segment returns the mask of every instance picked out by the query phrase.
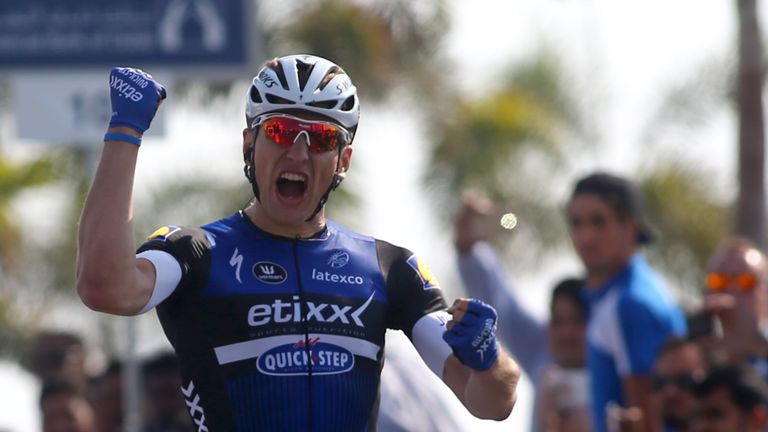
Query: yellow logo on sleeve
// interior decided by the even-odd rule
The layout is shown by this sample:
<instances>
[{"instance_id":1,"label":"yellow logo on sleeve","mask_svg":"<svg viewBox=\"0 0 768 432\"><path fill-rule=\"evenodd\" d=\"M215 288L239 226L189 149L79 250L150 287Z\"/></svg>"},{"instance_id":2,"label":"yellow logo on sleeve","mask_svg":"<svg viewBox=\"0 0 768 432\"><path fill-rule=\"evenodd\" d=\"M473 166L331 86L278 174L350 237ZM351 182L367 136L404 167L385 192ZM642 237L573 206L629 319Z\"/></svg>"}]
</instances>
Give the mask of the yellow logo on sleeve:
<instances>
[{"instance_id":1,"label":"yellow logo on sleeve","mask_svg":"<svg viewBox=\"0 0 768 432\"><path fill-rule=\"evenodd\" d=\"M413 255L406 261L416 272L420 278L423 285L423 289L440 289L439 283L435 277L432 274L430 270L419 258Z\"/></svg>"},{"instance_id":2,"label":"yellow logo on sleeve","mask_svg":"<svg viewBox=\"0 0 768 432\"><path fill-rule=\"evenodd\" d=\"M158 229L148 236L146 240L151 240L158 239L165 240L171 235L181 229L179 227L170 225L168 226L164 226Z\"/></svg>"}]
</instances>

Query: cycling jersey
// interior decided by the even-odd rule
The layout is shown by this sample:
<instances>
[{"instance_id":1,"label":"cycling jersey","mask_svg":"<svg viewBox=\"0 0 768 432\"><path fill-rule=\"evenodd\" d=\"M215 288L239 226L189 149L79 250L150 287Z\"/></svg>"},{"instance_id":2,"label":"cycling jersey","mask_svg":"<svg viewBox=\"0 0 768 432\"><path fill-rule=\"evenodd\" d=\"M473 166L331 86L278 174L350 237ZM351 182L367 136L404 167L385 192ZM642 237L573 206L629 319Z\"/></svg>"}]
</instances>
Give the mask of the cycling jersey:
<instances>
[{"instance_id":1,"label":"cycling jersey","mask_svg":"<svg viewBox=\"0 0 768 432\"><path fill-rule=\"evenodd\" d=\"M378 406L379 378L383 363L385 329L403 330L411 339L415 323L429 314L440 313L447 307L438 285L410 251L377 239L352 232L330 221L320 233L309 239L293 239L276 236L259 229L241 212L199 228L165 227L151 236L138 252L156 250L173 255L181 269L181 279L176 289L156 307L162 327L178 356L181 365L184 397L199 431L352 431L375 430Z\"/></svg>"}]
</instances>

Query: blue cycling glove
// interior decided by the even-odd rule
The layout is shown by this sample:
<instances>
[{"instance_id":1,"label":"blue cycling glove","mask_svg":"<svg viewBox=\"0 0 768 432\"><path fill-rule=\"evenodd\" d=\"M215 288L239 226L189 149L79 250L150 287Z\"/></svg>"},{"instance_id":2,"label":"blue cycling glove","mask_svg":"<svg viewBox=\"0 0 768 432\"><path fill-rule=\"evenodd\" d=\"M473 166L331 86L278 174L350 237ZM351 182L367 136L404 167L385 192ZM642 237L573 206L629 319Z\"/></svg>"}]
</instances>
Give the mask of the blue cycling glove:
<instances>
[{"instance_id":1,"label":"blue cycling glove","mask_svg":"<svg viewBox=\"0 0 768 432\"><path fill-rule=\"evenodd\" d=\"M151 75L139 69L122 67L116 67L111 70L110 79L111 102L112 112L109 127L120 126L129 127L141 133L148 129L161 101L166 97L166 89L153 79Z\"/></svg>"},{"instance_id":2,"label":"blue cycling glove","mask_svg":"<svg viewBox=\"0 0 768 432\"><path fill-rule=\"evenodd\" d=\"M496 339L497 313L493 307L479 300L473 299L469 301L467 310L461 320L454 323L451 329L443 333L443 338L451 347L455 356L465 365L475 370L484 371L490 368L495 362L498 356L499 347Z\"/></svg>"}]
</instances>

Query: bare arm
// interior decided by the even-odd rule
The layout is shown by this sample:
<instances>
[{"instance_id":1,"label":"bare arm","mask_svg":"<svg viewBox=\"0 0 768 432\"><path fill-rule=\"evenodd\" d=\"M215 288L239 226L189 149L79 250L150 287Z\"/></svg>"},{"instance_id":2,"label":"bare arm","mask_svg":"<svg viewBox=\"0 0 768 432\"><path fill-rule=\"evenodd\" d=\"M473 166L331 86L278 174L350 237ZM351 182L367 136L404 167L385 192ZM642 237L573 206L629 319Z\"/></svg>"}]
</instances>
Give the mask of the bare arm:
<instances>
[{"instance_id":1,"label":"bare arm","mask_svg":"<svg viewBox=\"0 0 768 432\"><path fill-rule=\"evenodd\" d=\"M78 294L87 306L98 311L124 315L136 314L146 305L152 294L156 276L154 266L148 260L135 258L132 221L132 193L136 162L142 135L149 127L159 105L166 96L166 91L152 76L139 69L118 67L112 69L109 79L112 114L96 176L85 203L78 230L78 251L76 273Z\"/></svg>"},{"instance_id":2,"label":"bare arm","mask_svg":"<svg viewBox=\"0 0 768 432\"><path fill-rule=\"evenodd\" d=\"M485 371L477 371L465 366L453 355L449 356L445 363L445 368L443 376L444 381L467 409L470 413L479 418L498 420L502 420L508 417L511 413L516 401L516 389L520 376L520 369L513 359L501 349L497 360L491 368Z\"/></svg>"},{"instance_id":3,"label":"bare arm","mask_svg":"<svg viewBox=\"0 0 768 432\"><path fill-rule=\"evenodd\" d=\"M646 375L633 375L624 379L622 383L624 393L627 399L627 406L639 409L641 413L640 425L635 430L646 432L662 432L662 428L661 415L658 409L652 402L652 392L650 378Z\"/></svg>"},{"instance_id":4,"label":"bare arm","mask_svg":"<svg viewBox=\"0 0 768 432\"><path fill-rule=\"evenodd\" d=\"M101 158L94 181L87 197L79 225L78 238L77 275L77 290L83 302L93 310L124 315L135 314L146 304L154 287L155 275L154 267L148 260L136 259L132 222L132 192L136 162L139 147L126 142L108 141L104 146ZM140 136L137 132L125 127L116 127L109 130Z\"/></svg>"}]
</instances>

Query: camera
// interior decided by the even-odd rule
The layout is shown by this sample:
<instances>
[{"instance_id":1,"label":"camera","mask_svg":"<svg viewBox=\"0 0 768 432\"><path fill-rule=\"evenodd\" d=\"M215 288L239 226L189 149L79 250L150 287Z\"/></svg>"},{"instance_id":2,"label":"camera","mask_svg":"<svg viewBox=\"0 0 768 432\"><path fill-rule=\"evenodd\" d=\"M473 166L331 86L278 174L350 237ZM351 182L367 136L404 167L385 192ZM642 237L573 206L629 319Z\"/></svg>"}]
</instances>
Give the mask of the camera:
<instances>
[{"instance_id":1,"label":"camera","mask_svg":"<svg viewBox=\"0 0 768 432\"><path fill-rule=\"evenodd\" d=\"M710 313L706 311L700 311L695 313L690 314L686 317L687 327L687 336L690 340L713 335L715 331L715 327L714 316Z\"/></svg>"}]
</instances>

